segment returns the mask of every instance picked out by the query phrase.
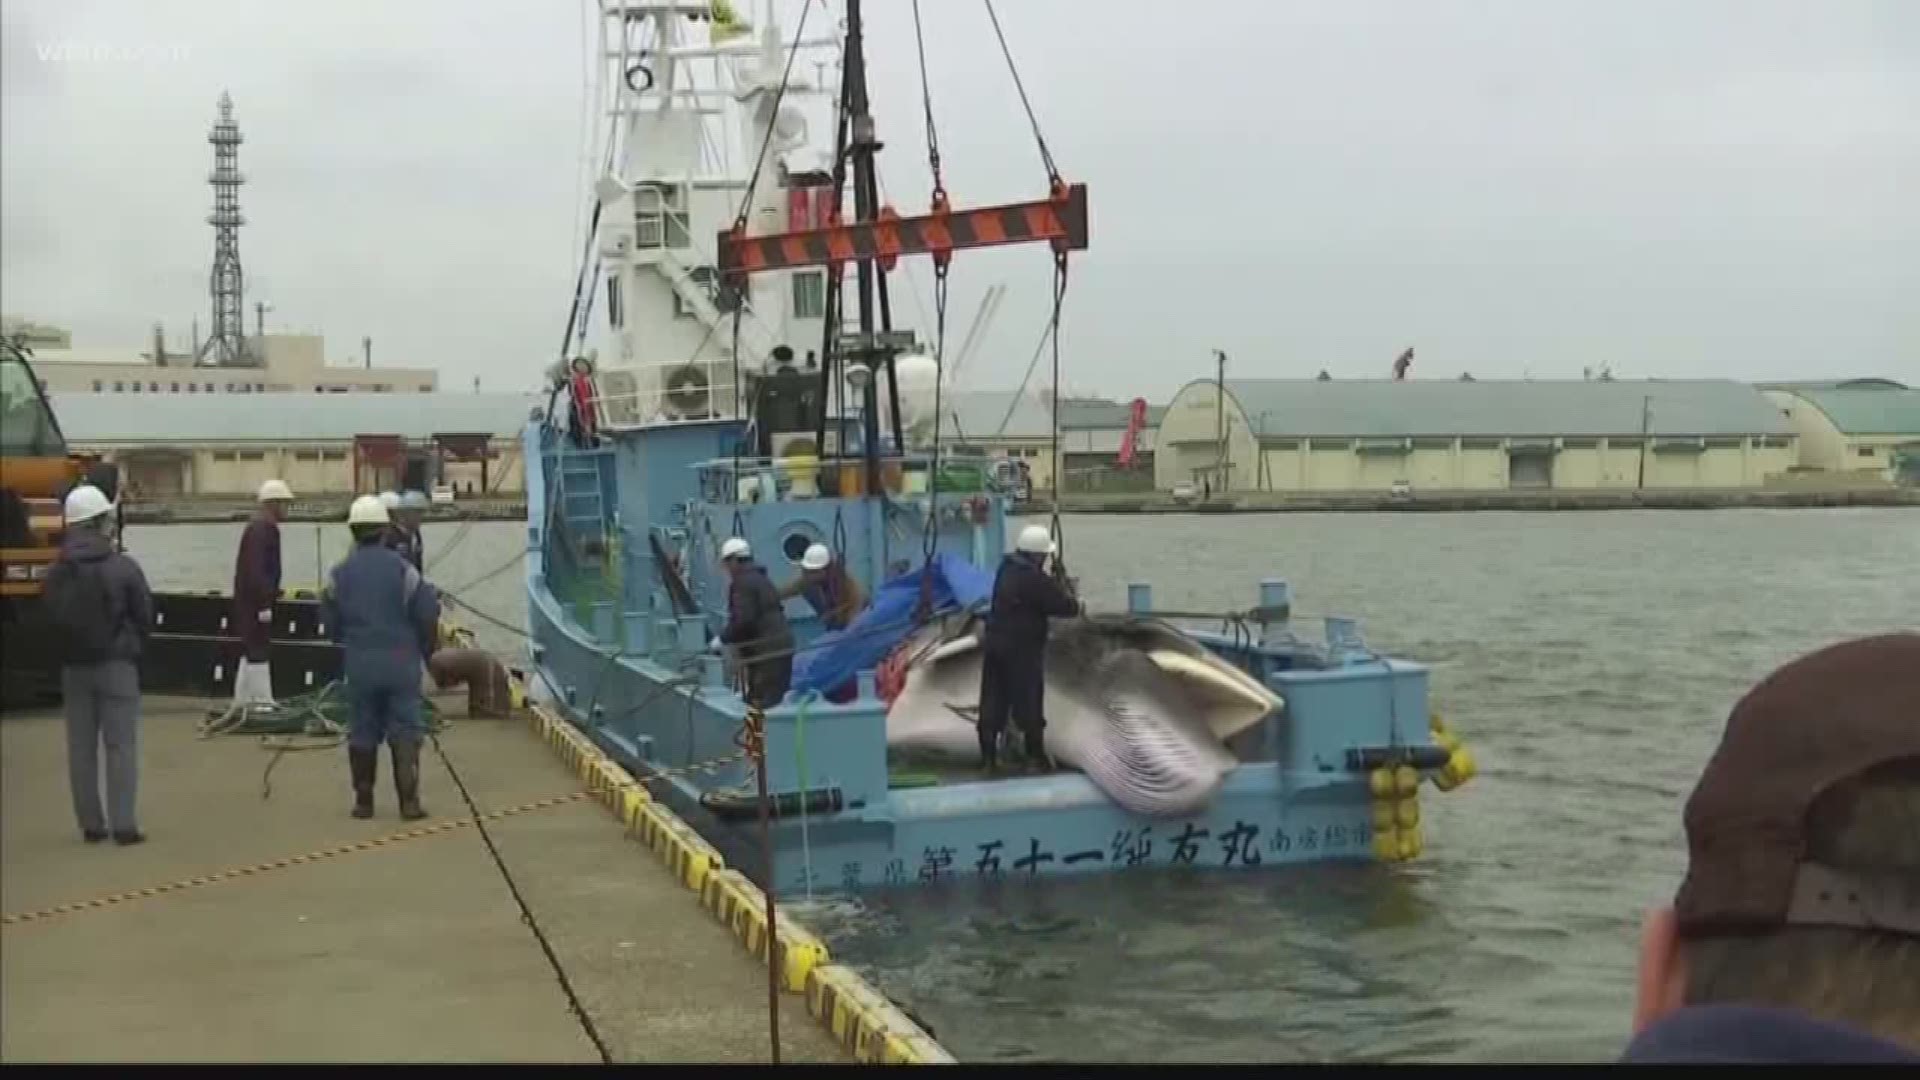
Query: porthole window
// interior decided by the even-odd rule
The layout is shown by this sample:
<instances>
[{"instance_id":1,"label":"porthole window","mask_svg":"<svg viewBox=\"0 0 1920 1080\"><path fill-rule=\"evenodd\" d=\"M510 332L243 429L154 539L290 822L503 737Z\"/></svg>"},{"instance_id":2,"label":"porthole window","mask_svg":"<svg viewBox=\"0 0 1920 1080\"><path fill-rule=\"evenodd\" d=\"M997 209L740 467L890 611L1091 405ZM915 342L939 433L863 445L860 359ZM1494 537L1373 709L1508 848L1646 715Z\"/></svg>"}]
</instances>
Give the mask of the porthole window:
<instances>
[{"instance_id":1,"label":"porthole window","mask_svg":"<svg viewBox=\"0 0 1920 1080\"><path fill-rule=\"evenodd\" d=\"M792 529L786 534L781 543L782 553L790 564L799 566L807 549L815 543L824 543L824 538L810 526L800 526Z\"/></svg>"}]
</instances>

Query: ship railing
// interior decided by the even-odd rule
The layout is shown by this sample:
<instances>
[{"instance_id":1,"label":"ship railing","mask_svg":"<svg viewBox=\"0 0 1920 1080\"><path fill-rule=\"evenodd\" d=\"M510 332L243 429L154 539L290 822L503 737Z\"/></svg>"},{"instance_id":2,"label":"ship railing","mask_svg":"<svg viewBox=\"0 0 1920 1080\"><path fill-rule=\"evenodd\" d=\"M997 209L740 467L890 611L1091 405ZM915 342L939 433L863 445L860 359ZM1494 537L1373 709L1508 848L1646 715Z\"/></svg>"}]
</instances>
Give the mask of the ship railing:
<instances>
[{"instance_id":1,"label":"ship railing","mask_svg":"<svg viewBox=\"0 0 1920 1080\"><path fill-rule=\"evenodd\" d=\"M784 457L744 457L713 460L695 465L702 501L717 505L744 504L862 497L868 494L867 461L857 456L821 459L808 455L792 455ZM991 459L977 454L941 452L935 475L935 455L929 452L881 456L878 461L880 489L891 497L914 498L935 494L941 497L999 496L1005 493L994 477Z\"/></svg>"}]
</instances>

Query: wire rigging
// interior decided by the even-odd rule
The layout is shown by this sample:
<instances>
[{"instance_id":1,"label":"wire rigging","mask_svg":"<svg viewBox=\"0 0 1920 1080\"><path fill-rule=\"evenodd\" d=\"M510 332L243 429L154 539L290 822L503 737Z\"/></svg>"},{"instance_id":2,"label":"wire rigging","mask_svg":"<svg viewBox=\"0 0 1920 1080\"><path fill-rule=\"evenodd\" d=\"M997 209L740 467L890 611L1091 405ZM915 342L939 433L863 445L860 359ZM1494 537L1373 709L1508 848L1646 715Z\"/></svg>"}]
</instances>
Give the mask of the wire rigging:
<instances>
[{"instance_id":1,"label":"wire rigging","mask_svg":"<svg viewBox=\"0 0 1920 1080\"><path fill-rule=\"evenodd\" d=\"M945 377L944 353L951 255L947 251L934 254L935 335L934 340L934 422L929 470L927 518L923 530L923 564L920 605L924 610L930 604L932 565L939 538L940 454L944 403L943 388ZM919 0L914 0L912 6L932 188L931 197L932 211L937 214L948 210L948 198L944 184L926 55L923 23Z\"/></svg>"},{"instance_id":2,"label":"wire rigging","mask_svg":"<svg viewBox=\"0 0 1920 1080\"><path fill-rule=\"evenodd\" d=\"M1048 174L1050 183L1058 184L1061 178L1043 135L1039 121L1030 100L998 18L992 0L983 1L1024 109L1028 118L1045 168Z\"/></svg>"}]
</instances>

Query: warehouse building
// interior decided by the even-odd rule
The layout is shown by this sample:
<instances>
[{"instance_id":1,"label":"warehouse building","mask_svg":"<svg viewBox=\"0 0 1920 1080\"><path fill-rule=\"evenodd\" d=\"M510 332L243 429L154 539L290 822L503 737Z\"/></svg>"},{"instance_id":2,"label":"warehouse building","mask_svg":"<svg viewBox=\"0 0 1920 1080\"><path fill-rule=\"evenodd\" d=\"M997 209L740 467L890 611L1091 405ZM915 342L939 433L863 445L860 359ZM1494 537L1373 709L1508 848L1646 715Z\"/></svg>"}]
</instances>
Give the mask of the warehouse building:
<instances>
[{"instance_id":1,"label":"warehouse building","mask_svg":"<svg viewBox=\"0 0 1920 1080\"><path fill-rule=\"evenodd\" d=\"M1877 474L1890 479L1903 479L1920 467L1920 391L1888 379L1863 378L1825 382L1770 383L1761 387L1782 412L1798 436L1800 469L1811 471Z\"/></svg>"},{"instance_id":2,"label":"warehouse building","mask_svg":"<svg viewBox=\"0 0 1920 1080\"><path fill-rule=\"evenodd\" d=\"M461 495L518 495L524 491L519 438L529 414L546 402L543 394L387 394L277 393L241 399L220 394L135 396L82 392L49 395L59 423L72 448L118 463L135 497L249 495L268 477L282 477L298 494L320 496L400 487L409 460L426 463Z\"/></svg>"},{"instance_id":3,"label":"warehouse building","mask_svg":"<svg viewBox=\"0 0 1920 1080\"><path fill-rule=\"evenodd\" d=\"M1228 380L1223 397L1211 380L1189 383L1170 402L1157 430L1156 487L1208 484L1214 491L1389 491L1403 484L1414 490L1729 488L1758 486L1796 465L1796 436L1783 415L1755 388L1731 381L1406 381Z\"/></svg>"}]
</instances>

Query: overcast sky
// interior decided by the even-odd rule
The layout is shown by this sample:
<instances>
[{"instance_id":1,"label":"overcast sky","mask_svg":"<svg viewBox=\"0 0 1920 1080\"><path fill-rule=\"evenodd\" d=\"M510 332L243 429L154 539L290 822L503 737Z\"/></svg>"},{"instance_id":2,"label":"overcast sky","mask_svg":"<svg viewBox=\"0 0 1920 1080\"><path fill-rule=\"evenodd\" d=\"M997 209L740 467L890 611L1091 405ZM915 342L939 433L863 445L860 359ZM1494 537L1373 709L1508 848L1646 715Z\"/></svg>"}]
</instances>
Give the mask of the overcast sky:
<instances>
[{"instance_id":1,"label":"overcast sky","mask_svg":"<svg viewBox=\"0 0 1920 1080\"><path fill-rule=\"evenodd\" d=\"M1227 349L1230 377L1383 377L1402 347L1417 347L1413 377L1576 377L1606 363L1620 376L1776 378L1881 374L1920 385L1920 3L1897 0L1229 0L1182 5L1114 0L1002 0L999 11L1062 172L1091 186L1094 244L1076 261L1063 340L1069 387L1162 399ZM178 337L207 316L209 127L221 89L231 89L245 136L242 250L252 300L269 301L268 327L324 330L336 361L372 335L376 361L438 366L448 389L528 387L556 352L572 284L582 122L585 4L562 0L258 0L0 0L4 103L0 108L0 307L75 330L77 345L144 347L156 319ZM949 188L962 205L1041 194L1045 178L982 7L971 0L929 0L929 55ZM989 284L1006 282L1011 295L964 381L979 388L1018 383L1046 315L1049 265L1043 248L963 254L953 268L954 320L963 325ZM868 0L873 79L891 195L906 213L923 204L927 186L910 10L906 0Z\"/></svg>"}]
</instances>

